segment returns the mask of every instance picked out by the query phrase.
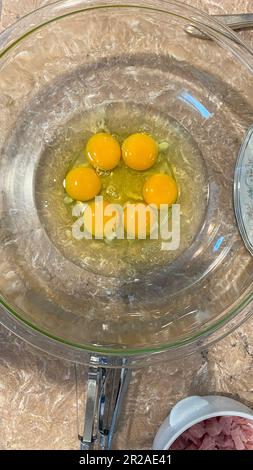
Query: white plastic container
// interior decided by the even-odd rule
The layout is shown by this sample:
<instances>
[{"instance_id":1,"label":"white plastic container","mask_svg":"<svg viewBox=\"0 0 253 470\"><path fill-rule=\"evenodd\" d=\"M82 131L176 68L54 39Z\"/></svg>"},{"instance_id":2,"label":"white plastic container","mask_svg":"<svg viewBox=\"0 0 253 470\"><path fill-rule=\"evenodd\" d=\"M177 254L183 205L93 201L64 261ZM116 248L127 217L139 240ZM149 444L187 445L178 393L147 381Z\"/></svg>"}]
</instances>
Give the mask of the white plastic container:
<instances>
[{"instance_id":1,"label":"white plastic container","mask_svg":"<svg viewBox=\"0 0 253 470\"><path fill-rule=\"evenodd\" d=\"M170 415L165 420L157 432L153 445L153 450L167 450L179 436L193 425L210 418L217 416L237 416L245 418L249 420L253 420L253 411L241 403L228 397L211 395L202 397L198 396L187 397L176 404L171 411Z\"/></svg>"}]
</instances>

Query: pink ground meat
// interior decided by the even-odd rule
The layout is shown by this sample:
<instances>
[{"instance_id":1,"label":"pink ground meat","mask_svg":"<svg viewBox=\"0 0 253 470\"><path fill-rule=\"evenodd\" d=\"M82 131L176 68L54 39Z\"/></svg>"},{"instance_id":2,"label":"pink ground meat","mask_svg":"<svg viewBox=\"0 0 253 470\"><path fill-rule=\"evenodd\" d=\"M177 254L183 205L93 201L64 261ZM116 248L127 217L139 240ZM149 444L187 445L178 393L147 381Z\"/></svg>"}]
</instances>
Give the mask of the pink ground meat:
<instances>
[{"instance_id":1,"label":"pink ground meat","mask_svg":"<svg viewBox=\"0 0 253 470\"><path fill-rule=\"evenodd\" d=\"M172 450L253 450L253 422L247 420L243 418L239 417L221 416L223 417L214 417L196 424L187 430L180 436L177 439L170 448Z\"/></svg>"}]
</instances>

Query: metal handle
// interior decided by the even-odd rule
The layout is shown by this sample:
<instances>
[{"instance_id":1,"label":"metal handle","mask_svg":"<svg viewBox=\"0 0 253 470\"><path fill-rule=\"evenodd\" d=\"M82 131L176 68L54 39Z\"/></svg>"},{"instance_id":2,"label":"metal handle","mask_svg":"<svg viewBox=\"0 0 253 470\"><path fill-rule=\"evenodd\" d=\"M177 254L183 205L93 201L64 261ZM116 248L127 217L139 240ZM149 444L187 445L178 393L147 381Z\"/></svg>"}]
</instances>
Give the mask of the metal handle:
<instances>
[{"instance_id":1,"label":"metal handle","mask_svg":"<svg viewBox=\"0 0 253 470\"><path fill-rule=\"evenodd\" d=\"M241 30L253 28L253 13L248 13L244 14L221 15L212 15L213 18L219 21L232 29L236 31ZM186 32L191 35L198 38L203 39L208 39L208 36L196 27L191 25L186 27Z\"/></svg>"},{"instance_id":2,"label":"metal handle","mask_svg":"<svg viewBox=\"0 0 253 470\"><path fill-rule=\"evenodd\" d=\"M88 378L86 404L83 435L80 438L80 446L81 450L90 450L95 449L108 450L112 448L113 441L124 397L128 388L131 376L131 371L126 368L126 361L122 359L122 368L118 369L113 369L104 367L106 363L105 358L91 356Z\"/></svg>"},{"instance_id":3,"label":"metal handle","mask_svg":"<svg viewBox=\"0 0 253 470\"><path fill-rule=\"evenodd\" d=\"M234 30L241 30L251 28L253 28L253 13L245 13L247 14L243 14L223 15L215 15L214 18L220 21Z\"/></svg>"}]
</instances>

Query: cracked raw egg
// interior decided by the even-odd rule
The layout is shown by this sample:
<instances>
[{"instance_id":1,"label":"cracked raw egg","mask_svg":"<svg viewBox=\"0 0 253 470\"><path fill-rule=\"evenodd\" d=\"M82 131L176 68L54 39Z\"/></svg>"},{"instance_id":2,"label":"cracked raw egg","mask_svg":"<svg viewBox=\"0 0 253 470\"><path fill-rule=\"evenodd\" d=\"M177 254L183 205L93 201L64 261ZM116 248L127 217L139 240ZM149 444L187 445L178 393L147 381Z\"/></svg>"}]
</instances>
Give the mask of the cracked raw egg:
<instances>
[{"instance_id":1,"label":"cracked raw egg","mask_svg":"<svg viewBox=\"0 0 253 470\"><path fill-rule=\"evenodd\" d=\"M127 234L128 238L139 239L144 239L148 237L153 229L155 225L156 221L156 217L154 211L145 204L143 203L139 203L137 204L127 204L124 209L124 215L123 219L124 223L124 229Z\"/></svg>"},{"instance_id":2,"label":"cracked raw egg","mask_svg":"<svg viewBox=\"0 0 253 470\"><path fill-rule=\"evenodd\" d=\"M101 188L101 183L100 179L92 168L80 167L76 167L69 171L66 177L65 183L65 187L66 191L71 198L75 200L82 201L87 201L93 199L100 192Z\"/></svg>"},{"instance_id":3,"label":"cracked raw egg","mask_svg":"<svg viewBox=\"0 0 253 470\"><path fill-rule=\"evenodd\" d=\"M137 133L131 135L123 142L122 149L122 153L123 159L126 165L130 168L141 171L146 170L152 167L156 161L158 156L158 146L155 140L147 134Z\"/></svg>"},{"instance_id":4,"label":"cracked raw egg","mask_svg":"<svg viewBox=\"0 0 253 470\"><path fill-rule=\"evenodd\" d=\"M147 179L144 185L143 190L143 198L147 204L154 204L159 208L160 204L165 204L170 205L174 204L177 200L178 196L178 189L177 184L175 180L172 176L165 174L154 174Z\"/></svg>"},{"instance_id":5,"label":"cracked raw egg","mask_svg":"<svg viewBox=\"0 0 253 470\"><path fill-rule=\"evenodd\" d=\"M98 238L103 238L105 237L110 238L110 235L115 232L120 219L120 215L115 206L107 201L99 200L95 200L90 203L87 207L84 212L84 223L85 227L89 233Z\"/></svg>"},{"instance_id":6,"label":"cracked raw egg","mask_svg":"<svg viewBox=\"0 0 253 470\"><path fill-rule=\"evenodd\" d=\"M118 164L120 160L121 156L121 149L119 144L115 138L111 135L106 133L97 133L90 138L87 143L86 148L86 152L90 163L96 168L103 170L111 170L115 168Z\"/></svg>"}]
</instances>

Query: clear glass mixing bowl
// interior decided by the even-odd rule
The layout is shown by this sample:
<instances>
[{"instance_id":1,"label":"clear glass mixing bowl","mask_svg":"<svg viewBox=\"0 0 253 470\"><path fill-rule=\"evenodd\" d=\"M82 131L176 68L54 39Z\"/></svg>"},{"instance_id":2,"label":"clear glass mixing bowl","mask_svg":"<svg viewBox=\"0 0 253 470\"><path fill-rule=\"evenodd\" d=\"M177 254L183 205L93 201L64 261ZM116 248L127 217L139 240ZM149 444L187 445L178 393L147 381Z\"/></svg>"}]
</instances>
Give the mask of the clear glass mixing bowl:
<instances>
[{"instance_id":1,"label":"clear glass mixing bowl","mask_svg":"<svg viewBox=\"0 0 253 470\"><path fill-rule=\"evenodd\" d=\"M229 332L249 315L252 297L253 261L240 236L234 215L233 198L234 169L238 151L246 131L253 122L252 53L234 33L199 11L174 1L125 1L123 6L114 1L93 1L69 0L54 3L29 15L0 35L0 173L1 243L0 252L2 309L0 321L17 334L34 344L57 355L82 362L86 361L89 352L106 355L110 364L117 364L118 358L129 356L129 365L138 365L169 354L173 356L203 346ZM129 103L142 110L143 118L154 111L180 123L188 132L198 147L206 169L206 183L209 193L203 222L190 246L173 263L153 264L131 276L124 276L124 271L97 271L95 254L92 267L85 268L57 248L40 216L36 199L37 173L53 143L68 127L70 142L75 129L67 124L105 104L123 105ZM184 28L190 24L200 28L211 40L201 40L188 35ZM117 253L106 245L104 259L116 261Z\"/></svg>"}]
</instances>

